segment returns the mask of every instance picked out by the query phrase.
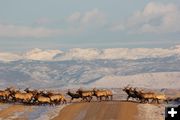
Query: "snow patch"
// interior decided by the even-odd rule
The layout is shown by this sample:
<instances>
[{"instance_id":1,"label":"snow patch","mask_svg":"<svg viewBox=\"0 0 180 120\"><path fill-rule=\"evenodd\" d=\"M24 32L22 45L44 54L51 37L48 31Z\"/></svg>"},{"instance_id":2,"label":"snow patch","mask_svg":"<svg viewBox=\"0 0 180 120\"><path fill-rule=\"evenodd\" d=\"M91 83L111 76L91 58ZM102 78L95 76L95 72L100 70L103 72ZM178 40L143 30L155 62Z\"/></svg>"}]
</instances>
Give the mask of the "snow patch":
<instances>
[{"instance_id":1,"label":"snow patch","mask_svg":"<svg viewBox=\"0 0 180 120\"><path fill-rule=\"evenodd\" d=\"M49 61L53 60L53 57L58 54L62 54L63 52L59 50L43 50L36 48L32 50L27 52L27 53L24 54L24 58L26 59L35 60L44 60L42 61L46 60L44 61Z\"/></svg>"},{"instance_id":2,"label":"snow patch","mask_svg":"<svg viewBox=\"0 0 180 120\"><path fill-rule=\"evenodd\" d=\"M121 76L116 76L110 75L112 76L106 76L101 79L94 82L95 83L90 84L90 86L102 87L107 88L122 88L128 85L129 84L130 86L147 88L156 89L165 88L169 88L178 89L180 85L180 81L179 79L180 73L178 72L164 72L162 73L148 73L135 75Z\"/></svg>"},{"instance_id":3,"label":"snow patch","mask_svg":"<svg viewBox=\"0 0 180 120\"><path fill-rule=\"evenodd\" d=\"M164 120L165 118L165 106L163 105L158 105L144 104L139 104L138 107L138 120Z\"/></svg>"}]
</instances>

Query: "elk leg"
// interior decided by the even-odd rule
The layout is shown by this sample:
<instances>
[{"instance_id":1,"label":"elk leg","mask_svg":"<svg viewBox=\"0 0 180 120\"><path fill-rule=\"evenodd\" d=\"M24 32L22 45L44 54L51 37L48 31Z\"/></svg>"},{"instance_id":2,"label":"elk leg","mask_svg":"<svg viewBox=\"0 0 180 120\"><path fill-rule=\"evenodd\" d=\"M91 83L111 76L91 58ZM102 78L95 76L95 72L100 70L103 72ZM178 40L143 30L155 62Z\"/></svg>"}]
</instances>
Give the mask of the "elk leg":
<instances>
[{"instance_id":1,"label":"elk leg","mask_svg":"<svg viewBox=\"0 0 180 120\"><path fill-rule=\"evenodd\" d=\"M105 99L106 101L110 99L109 98L108 96L105 96Z\"/></svg>"},{"instance_id":2,"label":"elk leg","mask_svg":"<svg viewBox=\"0 0 180 120\"><path fill-rule=\"evenodd\" d=\"M84 101L85 98L83 96L81 101Z\"/></svg>"},{"instance_id":3,"label":"elk leg","mask_svg":"<svg viewBox=\"0 0 180 120\"><path fill-rule=\"evenodd\" d=\"M144 100L146 99L142 98L140 102L140 103L144 103Z\"/></svg>"},{"instance_id":4,"label":"elk leg","mask_svg":"<svg viewBox=\"0 0 180 120\"><path fill-rule=\"evenodd\" d=\"M144 99L144 103L148 102L147 101L147 99Z\"/></svg>"},{"instance_id":5,"label":"elk leg","mask_svg":"<svg viewBox=\"0 0 180 120\"><path fill-rule=\"evenodd\" d=\"M130 96L128 96L127 98L127 102L129 100Z\"/></svg>"},{"instance_id":6,"label":"elk leg","mask_svg":"<svg viewBox=\"0 0 180 120\"><path fill-rule=\"evenodd\" d=\"M154 99L152 99L151 103L155 102L154 101Z\"/></svg>"},{"instance_id":7,"label":"elk leg","mask_svg":"<svg viewBox=\"0 0 180 120\"><path fill-rule=\"evenodd\" d=\"M102 98L100 95L100 103L102 99Z\"/></svg>"},{"instance_id":8,"label":"elk leg","mask_svg":"<svg viewBox=\"0 0 180 120\"><path fill-rule=\"evenodd\" d=\"M98 102L99 99L99 98L100 97L96 96Z\"/></svg>"},{"instance_id":9,"label":"elk leg","mask_svg":"<svg viewBox=\"0 0 180 120\"><path fill-rule=\"evenodd\" d=\"M88 99L89 98L85 97L87 103L88 100Z\"/></svg>"},{"instance_id":10,"label":"elk leg","mask_svg":"<svg viewBox=\"0 0 180 120\"><path fill-rule=\"evenodd\" d=\"M90 98L90 102L92 99L92 95Z\"/></svg>"},{"instance_id":11,"label":"elk leg","mask_svg":"<svg viewBox=\"0 0 180 120\"><path fill-rule=\"evenodd\" d=\"M97 101L100 101L100 96L98 96L97 99Z\"/></svg>"},{"instance_id":12,"label":"elk leg","mask_svg":"<svg viewBox=\"0 0 180 120\"><path fill-rule=\"evenodd\" d=\"M72 102L73 98L73 96L70 101L70 104Z\"/></svg>"},{"instance_id":13,"label":"elk leg","mask_svg":"<svg viewBox=\"0 0 180 120\"><path fill-rule=\"evenodd\" d=\"M88 102L92 101L91 100L91 96L87 97L89 98Z\"/></svg>"},{"instance_id":14,"label":"elk leg","mask_svg":"<svg viewBox=\"0 0 180 120\"><path fill-rule=\"evenodd\" d=\"M91 100L91 96L88 97L88 102L92 101Z\"/></svg>"},{"instance_id":15,"label":"elk leg","mask_svg":"<svg viewBox=\"0 0 180 120\"><path fill-rule=\"evenodd\" d=\"M107 96L107 99L110 100L110 96Z\"/></svg>"},{"instance_id":16,"label":"elk leg","mask_svg":"<svg viewBox=\"0 0 180 120\"><path fill-rule=\"evenodd\" d=\"M160 103L158 99L157 98L158 105Z\"/></svg>"},{"instance_id":17,"label":"elk leg","mask_svg":"<svg viewBox=\"0 0 180 120\"><path fill-rule=\"evenodd\" d=\"M67 100L65 99L64 98L64 103L67 104Z\"/></svg>"},{"instance_id":18,"label":"elk leg","mask_svg":"<svg viewBox=\"0 0 180 120\"><path fill-rule=\"evenodd\" d=\"M86 101L89 102L89 97L86 97Z\"/></svg>"},{"instance_id":19,"label":"elk leg","mask_svg":"<svg viewBox=\"0 0 180 120\"><path fill-rule=\"evenodd\" d=\"M146 99L147 103L149 103L149 99Z\"/></svg>"},{"instance_id":20,"label":"elk leg","mask_svg":"<svg viewBox=\"0 0 180 120\"><path fill-rule=\"evenodd\" d=\"M168 105L168 100L166 100L165 101Z\"/></svg>"}]
</instances>

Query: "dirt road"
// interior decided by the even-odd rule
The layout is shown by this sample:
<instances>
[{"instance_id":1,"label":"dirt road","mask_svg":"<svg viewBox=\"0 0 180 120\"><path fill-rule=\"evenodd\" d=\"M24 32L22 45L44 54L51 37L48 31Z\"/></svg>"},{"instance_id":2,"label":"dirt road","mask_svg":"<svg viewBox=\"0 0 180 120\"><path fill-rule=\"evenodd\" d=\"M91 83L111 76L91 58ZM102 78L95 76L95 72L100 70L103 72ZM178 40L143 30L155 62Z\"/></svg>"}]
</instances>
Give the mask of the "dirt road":
<instances>
[{"instance_id":1,"label":"dirt road","mask_svg":"<svg viewBox=\"0 0 180 120\"><path fill-rule=\"evenodd\" d=\"M82 103L76 103L68 106L62 109L58 116L53 119L54 120L135 120L137 116L137 104L135 103L130 102L114 101L109 101L107 102L100 102Z\"/></svg>"}]
</instances>

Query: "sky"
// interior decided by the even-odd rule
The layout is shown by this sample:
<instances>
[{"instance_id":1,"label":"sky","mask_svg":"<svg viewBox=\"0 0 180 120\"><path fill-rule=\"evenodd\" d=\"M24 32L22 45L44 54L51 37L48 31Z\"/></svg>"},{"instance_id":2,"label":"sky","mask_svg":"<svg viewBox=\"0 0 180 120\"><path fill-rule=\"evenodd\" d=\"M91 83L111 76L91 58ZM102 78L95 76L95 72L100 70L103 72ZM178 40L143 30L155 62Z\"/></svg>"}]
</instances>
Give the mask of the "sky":
<instances>
[{"instance_id":1,"label":"sky","mask_svg":"<svg viewBox=\"0 0 180 120\"><path fill-rule=\"evenodd\" d=\"M128 47L126 48L146 47L150 48L159 47L163 48L175 45L180 44L180 0L0 0L0 51L23 51L34 48L49 49L56 49L85 48L121 48Z\"/></svg>"}]
</instances>

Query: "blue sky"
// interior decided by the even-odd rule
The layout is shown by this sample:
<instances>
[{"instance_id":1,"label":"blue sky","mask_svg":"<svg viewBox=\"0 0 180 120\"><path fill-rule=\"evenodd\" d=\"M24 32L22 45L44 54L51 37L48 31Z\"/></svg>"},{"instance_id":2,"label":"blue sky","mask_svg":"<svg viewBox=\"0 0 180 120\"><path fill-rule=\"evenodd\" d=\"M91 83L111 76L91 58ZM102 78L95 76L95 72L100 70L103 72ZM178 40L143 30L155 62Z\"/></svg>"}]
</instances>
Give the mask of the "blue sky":
<instances>
[{"instance_id":1,"label":"blue sky","mask_svg":"<svg viewBox=\"0 0 180 120\"><path fill-rule=\"evenodd\" d=\"M180 43L180 27L179 23L180 19L180 0L107 0L38 0L0 0L0 51L21 51L34 48L53 49L66 49L78 47L85 48L89 47L98 48L103 48L126 47L130 48L139 47L169 47Z\"/></svg>"}]
</instances>

